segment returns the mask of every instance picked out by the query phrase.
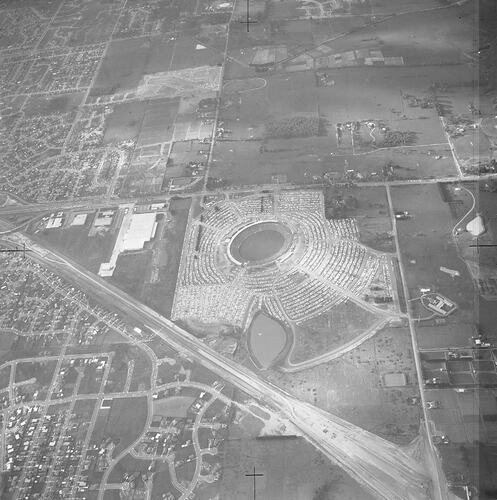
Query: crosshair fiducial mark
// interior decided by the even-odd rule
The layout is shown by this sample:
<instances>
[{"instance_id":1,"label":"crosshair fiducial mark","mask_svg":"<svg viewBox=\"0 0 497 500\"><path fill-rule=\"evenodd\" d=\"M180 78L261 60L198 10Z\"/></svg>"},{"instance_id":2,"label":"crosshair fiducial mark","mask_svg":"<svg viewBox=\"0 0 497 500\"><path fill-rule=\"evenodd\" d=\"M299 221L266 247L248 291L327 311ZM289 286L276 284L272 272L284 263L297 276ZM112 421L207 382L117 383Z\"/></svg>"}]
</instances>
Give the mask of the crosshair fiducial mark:
<instances>
[{"instance_id":1,"label":"crosshair fiducial mark","mask_svg":"<svg viewBox=\"0 0 497 500\"><path fill-rule=\"evenodd\" d=\"M479 253L480 248L497 248L497 244L490 243L484 244L485 243L480 243L477 238L476 243L472 244L469 245L470 248L476 248L477 252Z\"/></svg>"},{"instance_id":2,"label":"crosshair fiducial mark","mask_svg":"<svg viewBox=\"0 0 497 500\"><path fill-rule=\"evenodd\" d=\"M253 481L253 499L256 500L256 481L258 477L262 477L265 475L264 474L256 472L256 468L254 465L253 470L253 472L248 474L245 474L246 477L252 477Z\"/></svg>"},{"instance_id":3,"label":"crosshair fiducial mark","mask_svg":"<svg viewBox=\"0 0 497 500\"><path fill-rule=\"evenodd\" d=\"M26 246L24 242L22 248L8 249L0 249L0 253L15 253L22 252L23 254L23 258L25 258L26 254L26 252L30 252L33 250L27 249L26 250Z\"/></svg>"},{"instance_id":4,"label":"crosshair fiducial mark","mask_svg":"<svg viewBox=\"0 0 497 500\"><path fill-rule=\"evenodd\" d=\"M250 18L249 4L250 0L246 0L246 20L244 21L240 21L240 23L245 24L246 24L247 32L249 32L250 23L251 24L255 24L258 22L256 21L251 21Z\"/></svg>"}]
</instances>

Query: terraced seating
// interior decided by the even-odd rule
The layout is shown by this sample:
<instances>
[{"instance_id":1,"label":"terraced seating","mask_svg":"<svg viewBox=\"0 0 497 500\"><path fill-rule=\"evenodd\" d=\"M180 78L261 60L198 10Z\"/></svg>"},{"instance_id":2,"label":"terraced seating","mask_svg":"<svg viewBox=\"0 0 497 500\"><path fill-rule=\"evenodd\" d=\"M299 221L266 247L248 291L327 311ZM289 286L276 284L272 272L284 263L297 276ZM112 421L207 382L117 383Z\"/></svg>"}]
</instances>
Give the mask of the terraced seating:
<instances>
[{"instance_id":1,"label":"terraced seating","mask_svg":"<svg viewBox=\"0 0 497 500\"><path fill-rule=\"evenodd\" d=\"M234 225L239 221L239 217L230 205L225 203L217 203L211 207L203 213L203 222L204 222L212 227L223 229L228 228Z\"/></svg>"},{"instance_id":2,"label":"terraced seating","mask_svg":"<svg viewBox=\"0 0 497 500\"><path fill-rule=\"evenodd\" d=\"M298 214L314 212L320 214L324 214L324 204L321 192L317 191L304 191L298 192L284 192L280 194L278 208L281 213L290 212L293 214Z\"/></svg>"},{"instance_id":3,"label":"terraced seating","mask_svg":"<svg viewBox=\"0 0 497 500\"><path fill-rule=\"evenodd\" d=\"M175 306L172 317L173 320L181 319L186 317L196 319L203 322L226 322L234 325L241 326L246 312L250 304L251 299L247 294L240 290L232 289L222 285L204 285L202 286L187 286L179 288L176 294Z\"/></svg>"},{"instance_id":4,"label":"terraced seating","mask_svg":"<svg viewBox=\"0 0 497 500\"><path fill-rule=\"evenodd\" d=\"M260 294L271 294L274 282L279 279L280 275L279 269L275 267L263 272L257 271L253 272L247 269L240 280L240 285L250 290L253 290Z\"/></svg>"},{"instance_id":5,"label":"terraced seating","mask_svg":"<svg viewBox=\"0 0 497 500\"><path fill-rule=\"evenodd\" d=\"M326 309L330 308L340 300L340 296L323 282L310 278L297 286L281 290L278 294L278 296L285 311L292 320L298 321L322 311Z\"/></svg>"},{"instance_id":6,"label":"terraced seating","mask_svg":"<svg viewBox=\"0 0 497 500\"><path fill-rule=\"evenodd\" d=\"M351 286L351 290L357 293L363 293L365 289L369 287L370 284L377 272L380 265L380 261L377 256L373 255L368 255L366 260L363 264L361 271L358 273L358 277L356 281Z\"/></svg>"},{"instance_id":7,"label":"terraced seating","mask_svg":"<svg viewBox=\"0 0 497 500\"><path fill-rule=\"evenodd\" d=\"M218 246L218 235L216 231L206 226L197 226L197 230L193 231L194 237L188 238L188 251L181 283L188 285L195 284L224 283L226 280L218 270L216 263L216 254ZM196 251L198 235L201 229L201 235L198 244L198 250Z\"/></svg>"},{"instance_id":8,"label":"terraced seating","mask_svg":"<svg viewBox=\"0 0 497 500\"><path fill-rule=\"evenodd\" d=\"M348 218L349 219L332 219L328 220L328 225L330 229L332 236L339 238L343 238L347 239L358 240L359 234L356 222L352 219Z\"/></svg>"},{"instance_id":9,"label":"terraced seating","mask_svg":"<svg viewBox=\"0 0 497 500\"><path fill-rule=\"evenodd\" d=\"M262 203L260 197L253 198L249 198L241 199L237 201L237 206L241 213L245 215L258 216L263 213L262 208Z\"/></svg>"},{"instance_id":10,"label":"terraced seating","mask_svg":"<svg viewBox=\"0 0 497 500\"><path fill-rule=\"evenodd\" d=\"M266 307L268 313L275 318L281 321L285 321L285 314L276 298L272 296L267 296L263 298L262 304Z\"/></svg>"},{"instance_id":11,"label":"terraced seating","mask_svg":"<svg viewBox=\"0 0 497 500\"><path fill-rule=\"evenodd\" d=\"M262 199L262 213L267 214L273 214L274 212L274 200L272 196L263 196Z\"/></svg>"},{"instance_id":12,"label":"terraced seating","mask_svg":"<svg viewBox=\"0 0 497 500\"><path fill-rule=\"evenodd\" d=\"M214 255L212 254L207 256L207 258L195 259L193 262L193 279L192 283L201 284L218 283L222 283L226 282L225 278L221 275L217 268Z\"/></svg>"},{"instance_id":13,"label":"terraced seating","mask_svg":"<svg viewBox=\"0 0 497 500\"><path fill-rule=\"evenodd\" d=\"M173 318L190 317L206 322L229 322L239 326L262 308L277 319L284 321L290 319L299 322L318 314L345 300L350 293L361 298L373 280L378 279L391 287L389 271L386 259L371 252L358 243L358 229L354 219L325 220L323 195L318 191L282 191L275 200L271 195L260 195L213 202L205 210L196 228L194 222L185 241L180 279L174 305ZM237 266L222 254L224 242L239 230L252 222L279 219L299 236L292 239L292 247L285 254L285 259L269 267ZM198 239L199 226L202 234Z\"/></svg>"},{"instance_id":14,"label":"terraced seating","mask_svg":"<svg viewBox=\"0 0 497 500\"><path fill-rule=\"evenodd\" d=\"M325 242L317 242L317 243L309 245L306 252L302 258L299 263L300 268L307 270L312 270L312 272L319 273L324 271L328 267L330 258L329 254L328 247Z\"/></svg>"},{"instance_id":15,"label":"terraced seating","mask_svg":"<svg viewBox=\"0 0 497 500\"><path fill-rule=\"evenodd\" d=\"M306 279L307 279L307 275L300 271L295 270L291 272L283 274L278 281L274 283L274 293L278 295L286 291L290 294L295 293Z\"/></svg>"}]
</instances>

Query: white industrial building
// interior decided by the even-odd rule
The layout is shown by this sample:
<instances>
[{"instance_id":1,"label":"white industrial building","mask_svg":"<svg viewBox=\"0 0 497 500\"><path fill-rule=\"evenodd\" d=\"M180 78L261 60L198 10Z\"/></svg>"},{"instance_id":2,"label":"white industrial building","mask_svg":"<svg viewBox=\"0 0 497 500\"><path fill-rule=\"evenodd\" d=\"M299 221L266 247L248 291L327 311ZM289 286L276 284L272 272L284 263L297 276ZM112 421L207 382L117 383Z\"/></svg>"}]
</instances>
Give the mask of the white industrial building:
<instances>
[{"instance_id":1,"label":"white industrial building","mask_svg":"<svg viewBox=\"0 0 497 500\"><path fill-rule=\"evenodd\" d=\"M128 251L139 250L143 248L145 243L151 240L155 235L157 225L155 213L141 213L137 214L133 214L129 228L124 237L123 246L122 251Z\"/></svg>"},{"instance_id":2,"label":"white industrial building","mask_svg":"<svg viewBox=\"0 0 497 500\"><path fill-rule=\"evenodd\" d=\"M110 260L105 263L101 263L99 271L99 276L112 276L120 253L127 251L135 251L143 249L145 243L154 238L157 226L156 217L156 212L140 213L134 213L130 211L128 207L123 218Z\"/></svg>"}]
</instances>

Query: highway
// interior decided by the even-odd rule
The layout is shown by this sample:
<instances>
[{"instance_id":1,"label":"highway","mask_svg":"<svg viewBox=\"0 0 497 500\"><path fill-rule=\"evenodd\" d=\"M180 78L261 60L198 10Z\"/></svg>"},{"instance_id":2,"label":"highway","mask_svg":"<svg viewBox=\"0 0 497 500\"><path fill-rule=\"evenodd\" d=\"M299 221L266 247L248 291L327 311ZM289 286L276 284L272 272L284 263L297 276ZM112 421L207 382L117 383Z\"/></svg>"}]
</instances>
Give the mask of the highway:
<instances>
[{"instance_id":1,"label":"highway","mask_svg":"<svg viewBox=\"0 0 497 500\"><path fill-rule=\"evenodd\" d=\"M183 353L260 401L278 410L300 430L304 438L331 460L339 465L368 490L378 498L392 500L420 500L432 498L430 481L423 466L398 446L333 415L298 400L281 389L266 381L253 372L216 352L190 334L156 312L56 252L47 249L18 232L8 237L12 245L25 244L31 251L28 257L71 282L75 282L78 286L113 309L119 310L128 322L132 321L139 325L147 327L177 351Z\"/></svg>"},{"instance_id":2,"label":"highway","mask_svg":"<svg viewBox=\"0 0 497 500\"><path fill-rule=\"evenodd\" d=\"M427 410L427 402L424 390L422 365L412 311L412 304L409 298L410 297L406 274L404 269L397 228L397 221L394 214L395 212L390 187L387 187L387 197L398 262L401 279L399 286L403 288L404 296L407 302L408 313L407 315L414 360L416 369L417 379L423 413L423 421L429 453L428 458L433 465L431 469L433 477L436 478L434 488L435 497L441 500L448 500L451 496L439 458L432 437L431 433L429 416Z\"/></svg>"},{"instance_id":3,"label":"highway","mask_svg":"<svg viewBox=\"0 0 497 500\"><path fill-rule=\"evenodd\" d=\"M194 193L182 193L168 194L164 193L148 196L142 199L132 198L99 198L95 197L89 198L80 198L73 200L52 201L0 206L0 216L27 213L35 213L40 214L44 212L49 213L68 210L75 210L90 211L94 209L116 206L129 203L152 203L165 202L173 198L193 198L197 197L234 194L247 191L256 192L279 189L307 189L311 188L322 189L324 185L322 181L316 183L277 185L273 184L261 185L248 185L230 189L204 190ZM462 177L445 177L430 179L403 179L387 181L353 182L356 187L397 186L419 184L453 183L458 182L473 182L497 178L497 174L486 174L484 175L466 175ZM0 192L5 194L10 195L6 192Z\"/></svg>"}]
</instances>

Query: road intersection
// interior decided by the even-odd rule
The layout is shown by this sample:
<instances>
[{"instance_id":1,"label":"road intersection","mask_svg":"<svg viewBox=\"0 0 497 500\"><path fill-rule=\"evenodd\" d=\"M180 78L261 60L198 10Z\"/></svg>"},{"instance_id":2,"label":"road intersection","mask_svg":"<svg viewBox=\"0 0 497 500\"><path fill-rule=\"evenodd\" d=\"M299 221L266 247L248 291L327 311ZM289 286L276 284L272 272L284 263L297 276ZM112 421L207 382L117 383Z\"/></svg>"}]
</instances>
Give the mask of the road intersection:
<instances>
[{"instance_id":1,"label":"road intersection","mask_svg":"<svg viewBox=\"0 0 497 500\"><path fill-rule=\"evenodd\" d=\"M8 237L12 244L25 244L32 250L30 257L77 285L112 308L120 311L138 324L146 327L179 353L183 353L260 401L279 412L300 430L304 438L342 468L377 497L391 500L431 498L432 482L422 465L402 448L322 410L297 400L292 396L249 370L224 357L161 315L57 253L32 242L26 236L16 233Z\"/></svg>"}]
</instances>

